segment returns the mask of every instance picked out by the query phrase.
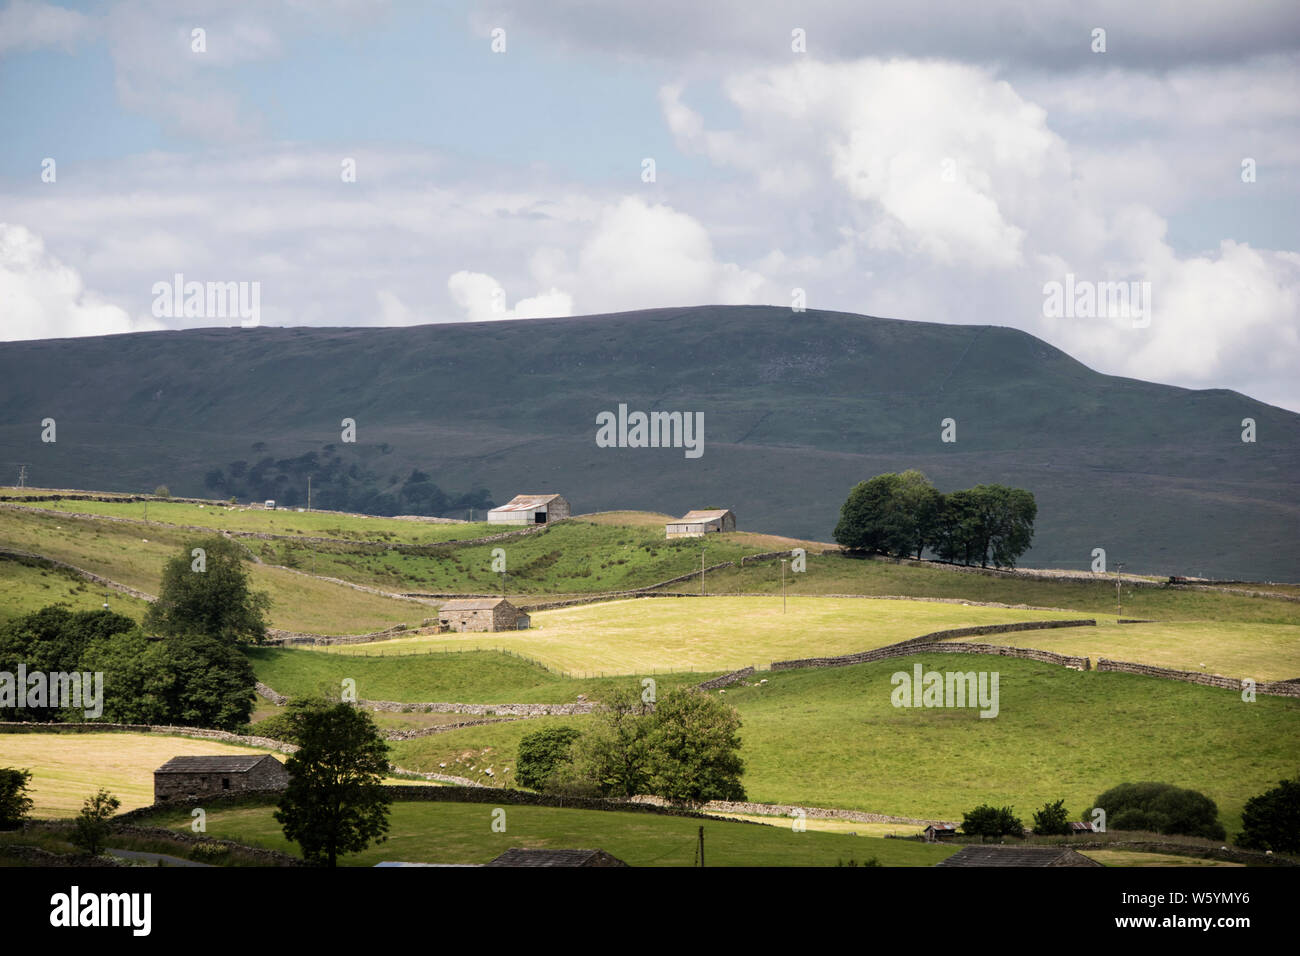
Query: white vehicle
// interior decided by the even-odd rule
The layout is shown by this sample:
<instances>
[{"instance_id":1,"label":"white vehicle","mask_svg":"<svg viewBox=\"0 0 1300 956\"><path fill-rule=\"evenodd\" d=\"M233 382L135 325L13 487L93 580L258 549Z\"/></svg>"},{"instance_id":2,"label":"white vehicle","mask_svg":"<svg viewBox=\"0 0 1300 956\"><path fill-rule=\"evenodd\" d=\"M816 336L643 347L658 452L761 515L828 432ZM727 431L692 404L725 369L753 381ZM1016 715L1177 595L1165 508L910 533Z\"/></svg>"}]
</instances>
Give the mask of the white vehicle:
<instances>
[{"instance_id":1,"label":"white vehicle","mask_svg":"<svg viewBox=\"0 0 1300 956\"><path fill-rule=\"evenodd\" d=\"M264 508L267 510L276 510L276 502L272 499L267 499L264 504Z\"/></svg>"}]
</instances>

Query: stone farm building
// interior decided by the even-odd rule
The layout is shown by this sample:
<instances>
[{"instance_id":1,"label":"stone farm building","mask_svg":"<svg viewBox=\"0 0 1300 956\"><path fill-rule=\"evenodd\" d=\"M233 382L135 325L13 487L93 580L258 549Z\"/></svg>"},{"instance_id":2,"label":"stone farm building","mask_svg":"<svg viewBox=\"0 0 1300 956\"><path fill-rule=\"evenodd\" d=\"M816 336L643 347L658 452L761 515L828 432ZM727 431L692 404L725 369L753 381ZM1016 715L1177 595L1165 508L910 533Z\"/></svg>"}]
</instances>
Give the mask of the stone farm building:
<instances>
[{"instance_id":1,"label":"stone farm building","mask_svg":"<svg viewBox=\"0 0 1300 956\"><path fill-rule=\"evenodd\" d=\"M713 532L735 531L736 527L736 517L732 511L724 509L716 510L692 510L679 519L666 523L666 538L701 536Z\"/></svg>"},{"instance_id":2,"label":"stone farm building","mask_svg":"<svg viewBox=\"0 0 1300 956\"><path fill-rule=\"evenodd\" d=\"M270 754L252 755L179 756L174 757L154 771L155 804L175 800L187 800L233 792L283 789L288 785L289 775L283 763Z\"/></svg>"},{"instance_id":3,"label":"stone farm building","mask_svg":"<svg viewBox=\"0 0 1300 956\"><path fill-rule=\"evenodd\" d=\"M439 608L439 624L453 631L498 631L527 629L530 625L530 617L504 598L483 598L479 599L457 599L449 601Z\"/></svg>"},{"instance_id":4,"label":"stone farm building","mask_svg":"<svg viewBox=\"0 0 1300 956\"><path fill-rule=\"evenodd\" d=\"M488 514L489 523L520 525L529 525L542 524L570 517L570 506L566 499L557 494L524 494L516 496L506 504L490 510Z\"/></svg>"}]
</instances>

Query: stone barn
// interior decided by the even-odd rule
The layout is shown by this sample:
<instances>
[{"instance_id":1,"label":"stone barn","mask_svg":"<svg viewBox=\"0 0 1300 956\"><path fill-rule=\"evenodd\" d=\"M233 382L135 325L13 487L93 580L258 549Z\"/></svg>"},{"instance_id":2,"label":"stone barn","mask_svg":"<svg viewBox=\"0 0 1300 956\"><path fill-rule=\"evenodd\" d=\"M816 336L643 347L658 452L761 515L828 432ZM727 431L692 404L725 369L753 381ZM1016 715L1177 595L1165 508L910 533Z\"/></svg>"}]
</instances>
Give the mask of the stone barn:
<instances>
[{"instance_id":1,"label":"stone barn","mask_svg":"<svg viewBox=\"0 0 1300 956\"><path fill-rule=\"evenodd\" d=\"M508 504L489 510L488 521L492 523L514 525L529 525L544 524L570 517L571 512L569 502L558 494L523 494L515 496Z\"/></svg>"},{"instance_id":2,"label":"stone barn","mask_svg":"<svg viewBox=\"0 0 1300 956\"><path fill-rule=\"evenodd\" d=\"M288 785L289 775L283 763L270 754L191 756L176 756L154 771L155 804L176 800L188 800L234 792L281 790Z\"/></svg>"},{"instance_id":3,"label":"stone barn","mask_svg":"<svg viewBox=\"0 0 1300 956\"><path fill-rule=\"evenodd\" d=\"M681 518L666 524L666 538L703 536L708 533L716 533L736 530L736 517L732 511L725 509L715 510L692 510Z\"/></svg>"},{"instance_id":4,"label":"stone barn","mask_svg":"<svg viewBox=\"0 0 1300 956\"><path fill-rule=\"evenodd\" d=\"M458 599L449 601L439 608L439 624L452 631L499 631L527 629L530 625L530 617L504 598L488 598L484 599Z\"/></svg>"},{"instance_id":5,"label":"stone barn","mask_svg":"<svg viewBox=\"0 0 1300 956\"><path fill-rule=\"evenodd\" d=\"M925 842L933 843L942 840L946 840L954 838L957 832L957 828L954 824L946 823L928 825L923 832Z\"/></svg>"}]
</instances>

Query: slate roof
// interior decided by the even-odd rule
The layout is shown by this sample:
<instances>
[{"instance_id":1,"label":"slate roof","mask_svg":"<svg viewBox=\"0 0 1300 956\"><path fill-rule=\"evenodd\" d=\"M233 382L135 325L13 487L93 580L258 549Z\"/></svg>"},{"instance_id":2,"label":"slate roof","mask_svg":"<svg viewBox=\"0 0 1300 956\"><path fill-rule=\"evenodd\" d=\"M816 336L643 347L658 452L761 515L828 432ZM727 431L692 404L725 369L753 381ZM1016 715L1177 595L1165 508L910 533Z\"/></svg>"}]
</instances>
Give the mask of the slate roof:
<instances>
[{"instance_id":1,"label":"slate roof","mask_svg":"<svg viewBox=\"0 0 1300 956\"><path fill-rule=\"evenodd\" d=\"M512 848L485 865L491 867L564 867L627 866L624 862L599 849L538 849Z\"/></svg>"},{"instance_id":2,"label":"slate roof","mask_svg":"<svg viewBox=\"0 0 1300 956\"><path fill-rule=\"evenodd\" d=\"M504 603L510 603L504 598L487 598L483 599L453 599L440 606L439 611L454 610L488 610L493 609Z\"/></svg>"},{"instance_id":3,"label":"slate roof","mask_svg":"<svg viewBox=\"0 0 1300 956\"><path fill-rule=\"evenodd\" d=\"M259 755L227 755L181 756L173 757L155 771L155 773L188 773L205 772L236 773L247 772L266 759L276 760L270 754Z\"/></svg>"},{"instance_id":4,"label":"slate roof","mask_svg":"<svg viewBox=\"0 0 1300 956\"><path fill-rule=\"evenodd\" d=\"M1056 867L1101 866L1101 864L1071 849L1062 847L1012 847L992 845L986 846L966 846L965 848L934 865L944 867Z\"/></svg>"},{"instance_id":5,"label":"slate roof","mask_svg":"<svg viewBox=\"0 0 1300 956\"><path fill-rule=\"evenodd\" d=\"M504 505L491 509L491 512L506 512L531 511L544 506L561 497L557 494L522 494L516 496Z\"/></svg>"}]
</instances>

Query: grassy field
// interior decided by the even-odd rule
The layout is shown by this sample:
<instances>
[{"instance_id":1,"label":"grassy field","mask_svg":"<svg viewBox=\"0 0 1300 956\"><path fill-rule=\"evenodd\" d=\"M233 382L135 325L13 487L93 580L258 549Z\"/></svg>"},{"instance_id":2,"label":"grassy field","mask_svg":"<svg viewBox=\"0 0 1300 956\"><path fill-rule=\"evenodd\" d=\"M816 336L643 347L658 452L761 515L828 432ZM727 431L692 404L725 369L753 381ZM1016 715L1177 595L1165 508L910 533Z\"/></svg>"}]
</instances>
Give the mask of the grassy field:
<instances>
[{"instance_id":1,"label":"grassy field","mask_svg":"<svg viewBox=\"0 0 1300 956\"><path fill-rule=\"evenodd\" d=\"M144 527L54 515L39 515L0 509L0 542L63 561L150 594L158 593L164 563L201 535L164 525ZM398 623L416 624L434 614L434 608L417 602L397 600L364 592L288 570L249 563L246 567L254 589L269 592L273 602L269 616L272 626L289 630L331 634L359 633L383 629Z\"/></svg>"},{"instance_id":2,"label":"grassy field","mask_svg":"<svg viewBox=\"0 0 1300 956\"><path fill-rule=\"evenodd\" d=\"M1230 839L1240 827L1240 813L1246 799L1275 785L1300 763L1300 701L1263 697L1247 705L1235 693L1178 682L1115 673L1079 672L1034 662L979 655L930 655L831 669L807 669L770 673L767 685L730 687L724 698L741 713L746 790L758 802L846 808L921 818L960 821L962 812L982 802L1011 805L1026 819L1047 801L1063 798L1075 819L1103 790L1126 781L1159 780L1203 791L1217 802ZM890 676L919 662L934 670L988 670L1000 673L1000 714L984 720L972 709L893 708ZM511 767L519 738L539 726L531 721L470 728L396 744L394 761L409 769L429 771L470 751ZM577 727L585 718L551 718Z\"/></svg>"},{"instance_id":3,"label":"grassy field","mask_svg":"<svg viewBox=\"0 0 1300 956\"><path fill-rule=\"evenodd\" d=\"M491 831L493 804L399 802L392 804L389 840L360 853L341 858L341 864L368 866L381 861L484 863L513 847L601 848L633 866L694 866L699 826L704 825L706 863L710 866L829 866L876 857L883 865L930 866L952 853L953 848L907 841L866 838L812 831L797 833L785 828L642 813L564 809L506 805L506 832ZM208 835L296 854L296 846L285 840L267 805L208 810ZM189 816L180 811L165 811L142 822L181 830L189 827Z\"/></svg>"},{"instance_id":4,"label":"grassy field","mask_svg":"<svg viewBox=\"0 0 1300 956\"><path fill-rule=\"evenodd\" d=\"M428 544L476 538L509 530L486 522L439 523L327 512L301 512L291 509L266 510L261 507L210 505L163 501L148 501L147 518L152 523L277 534L362 540L375 540L407 544ZM126 501L106 502L87 500L63 500L59 501L33 501L29 505L57 512L101 515L142 520L146 517L146 503Z\"/></svg>"},{"instance_id":5,"label":"grassy field","mask_svg":"<svg viewBox=\"0 0 1300 956\"><path fill-rule=\"evenodd\" d=\"M1249 623L1300 624L1300 603L1203 591L1121 586L1122 615L1116 615L1116 589L1113 581L1082 582L1024 578L963 572L933 565L920 565L810 553L807 557L807 572L786 575L787 594L860 594L950 598L1075 609L1093 614L1176 621L1217 621ZM709 591L780 594L781 586L780 562L768 561L712 572L706 577ZM1267 589L1291 593L1289 589L1272 586Z\"/></svg>"},{"instance_id":6,"label":"grassy field","mask_svg":"<svg viewBox=\"0 0 1300 956\"><path fill-rule=\"evenodd\" d=\"M27 614L56 603L66 604L75 611L100 610L105 600L105 590L71 572L15 559L0 558L0 623ZM139 620L143 615L147 603L116 592L109 592L108 601L112 610Z\"/></svg>"},{"instance_id":7,"label":"grassy field","mask_svg":"<svg viewBox=\"0 0 1300 956\"><path fill-rule=\"evenodd\" d=\"M1067 612L994 608L930 602L792 597L784 614L780 598L705 597L624 600L537 612L532 615L533 627L527 631L423 636L359 645L337 645L315 651L339 656L405 654L416 648L439 651L467 647L503 648L572 674L593 675L648 673L655 670L722 671L753 665L765 668L774 660L853 653L938 630L971 625L1074 618L1080 615Z\"/></svg>"},{"instance_id":8,"label":"grassy field","mask_svg":"<svg viewBox=\"0 0 1300 956\"><path fill-rule=\"evenodd\" d=\"M1170 623L1100 625L1094 628L1012 633L997 638L998 643L1039 648L1069 655L1088 656L1095 663L1100 657L1265 681L1286 680L1300 676L1300 626L1268 624L1227 624L1220 622L1176 622Z\"/></svg>"},{"instance_id":9,"label":"grassy field","mask_svg":"<svg viewBox=\"0 0 1300 956\"><path fill-rule=\"evenodd\" d=\"M1132 850L1082 850L1082 854L1107 866L1124 867L1242 867L1246 864L1229 861Z\"/></svg>"},{"instance_id":10,"label":"grassy field","mask_svg":"<svg viewBox=\"0 0 1300 956\"><path fill-rule=\"evenodd\" d=\"M122 800L121 812L153 803L153 770L175 755L240 755L270 751L200 739L129 733L0 733L0 765L33 770L30 794L34 801L32 817L75 817L85 799L102 786Z\"/></svg>"},{"instance_id":11,"label":"grassy field","mask_svg":"<svg viewBox=\"0 0 1300 956\"><path fill-rule=\"evenodd\" d=\"M565 703L574 701L580 693L597 700L616 684L639 684L641 677L567 678L529 661L491 650L420 654L412 657L339 655L324 654L316 650L247 647L244 651L253 663L258 679L285 695L296 696L325 692L337 696L343 678L355 679L358 698L413 702L452 701L472 703ZM653 674L661 689L699 683L717 673Z\"/></svg>"}]
</instances>

